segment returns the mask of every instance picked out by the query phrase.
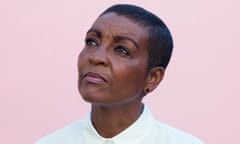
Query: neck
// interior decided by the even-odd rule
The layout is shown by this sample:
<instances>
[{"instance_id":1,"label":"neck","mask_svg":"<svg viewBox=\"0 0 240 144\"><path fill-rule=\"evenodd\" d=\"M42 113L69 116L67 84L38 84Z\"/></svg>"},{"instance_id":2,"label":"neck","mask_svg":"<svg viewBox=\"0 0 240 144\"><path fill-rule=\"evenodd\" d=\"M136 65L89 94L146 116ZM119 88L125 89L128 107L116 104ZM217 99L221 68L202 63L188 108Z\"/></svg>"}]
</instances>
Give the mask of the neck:
<instances>
[{"instance_id":1,"label":"neck","mask_svg":"<svg viewBox=\"0 0 240 144\"><path fill-rule=\"evenodd\" d=\"M136 121L141 114L143 109L143 105L140 100L138 103L121 105L122 106L113 106L109 107L99 106L92 105L91 119L94 126L96 130L102 137L109 138L113 137L121 132L127 128Z\"/></svg>"}]
</instances>

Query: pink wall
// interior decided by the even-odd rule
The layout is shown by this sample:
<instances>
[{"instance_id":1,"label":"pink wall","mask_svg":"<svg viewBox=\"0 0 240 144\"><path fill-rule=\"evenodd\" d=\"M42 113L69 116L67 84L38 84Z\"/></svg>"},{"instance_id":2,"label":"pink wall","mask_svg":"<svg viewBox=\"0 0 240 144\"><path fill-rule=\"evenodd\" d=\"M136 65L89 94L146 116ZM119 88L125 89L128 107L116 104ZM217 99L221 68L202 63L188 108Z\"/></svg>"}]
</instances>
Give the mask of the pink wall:
<instances>
[{"instance_id":1,"label":"pink wall","mask_svg":"<svg viewBox=\"0 0 240 144\"><path fill-rule=\"evenodd\" d=\"M87 0L87 2L76 0L1 0L0 5L0 78L0 144L29 144L42 136L81 118L89 109L89 105L81 100L76 87L77 72L76 65L77 56L83 45L84 34L98 14L110 5L121 0L111 0L99 1ZM175 50L164 81L157 90L148 96L145 100L157 118L162 121L189 132L210 144L223 144L240 143L239 137L240 121L239 105L240 97L240 75L239 59L240 49L240 25L239 8L240 2L236 0L188 0L176 1L170 0L166 1L160 0L139 0L134 3L141 5L162 17L172 31L175 42Z\"/></svg>"}]
</instances>

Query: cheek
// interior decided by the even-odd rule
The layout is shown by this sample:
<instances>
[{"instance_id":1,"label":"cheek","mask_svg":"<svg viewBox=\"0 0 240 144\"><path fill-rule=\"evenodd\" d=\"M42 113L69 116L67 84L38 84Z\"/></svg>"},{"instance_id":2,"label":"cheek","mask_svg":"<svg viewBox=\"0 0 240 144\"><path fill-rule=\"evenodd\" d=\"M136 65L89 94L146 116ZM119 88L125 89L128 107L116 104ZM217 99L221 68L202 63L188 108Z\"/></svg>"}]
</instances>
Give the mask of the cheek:
<instances>
[{"instance_id":1,"label":"cheek","mask_svg":"<svg viewBox=\"0 0 240 144\"><path fill-rule=\"evenodd\" d=\"M118 69L117 73L115 73L115 78L117 78L113 81L117 82L118 87L122 89L124 91L137 91L142 89L143 88L146 77L147 68L143 65L138 65L134 64L136 65L119 66L117 67Z\"/></svg>"},{"instance_id":2,"label":"cheek","mask_svg":"<svg viewBox=\"0 0 240 144\"><path fill-rule=\"evenodd\" d=\"M78 57L77 63L78 71L82 71L81 70L84 66L84 64L85 66L87 61L86 57L84 53L84 51L81 51Z\"/></svg>"}]
</instances>

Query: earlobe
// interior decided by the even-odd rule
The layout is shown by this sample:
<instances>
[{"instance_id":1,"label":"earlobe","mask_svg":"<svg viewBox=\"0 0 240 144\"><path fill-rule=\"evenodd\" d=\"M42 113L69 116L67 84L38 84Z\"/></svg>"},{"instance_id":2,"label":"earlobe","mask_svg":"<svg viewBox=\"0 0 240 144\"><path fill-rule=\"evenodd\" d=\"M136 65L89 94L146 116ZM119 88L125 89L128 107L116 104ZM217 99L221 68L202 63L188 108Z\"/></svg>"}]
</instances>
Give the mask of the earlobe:
<instances>
[{"instance_id":1,"label":"earlobe","mask_svg":"<svg viewBox=\"0 0 240 144\"><path fill-rule=\"evenodd\" d=\"M145 90L149 90L147 91L150 92L154 90L159 84L163 78L165 70L163 67L155 67L150 70L149 71L147 79L147 84L146 82Z\"/></svg>"}]
</instances>

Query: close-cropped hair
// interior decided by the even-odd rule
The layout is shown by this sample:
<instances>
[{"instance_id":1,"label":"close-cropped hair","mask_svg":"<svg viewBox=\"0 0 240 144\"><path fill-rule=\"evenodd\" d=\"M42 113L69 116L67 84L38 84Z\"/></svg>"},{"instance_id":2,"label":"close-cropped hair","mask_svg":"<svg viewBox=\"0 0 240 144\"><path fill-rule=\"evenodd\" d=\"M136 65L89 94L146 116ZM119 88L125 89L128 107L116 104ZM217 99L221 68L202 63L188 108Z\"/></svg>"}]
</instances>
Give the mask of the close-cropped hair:
<instances>
[{"instance_id":1,"label":"close-cropped hair","mask_svg":"<svg viewBox=\"0 0 240 144\"><path fill-rule=\"evenodd\" d=\"M154 67L159 66L164 68L164 70L167 66L169 62L172 52L173 46L173 42L171 34L169 30L162 20L157 16L150 12L140 7L134 5L126 4L118 4L110 7L103 12L100 16L111 12L118 14L116 15L121 15L126 17L132 20L145 28L147 28L149 34L148 53L148 68L149 70Z\"/></svg>"}]
</instances>

